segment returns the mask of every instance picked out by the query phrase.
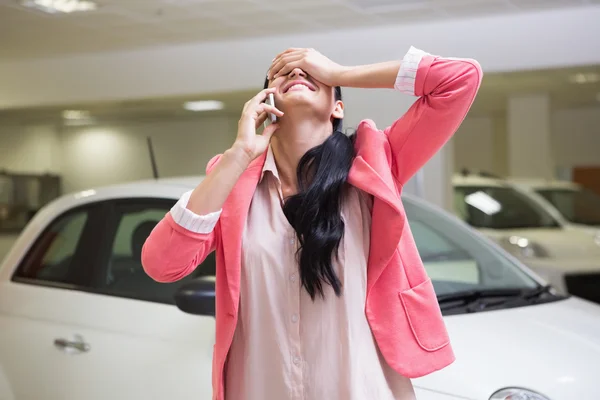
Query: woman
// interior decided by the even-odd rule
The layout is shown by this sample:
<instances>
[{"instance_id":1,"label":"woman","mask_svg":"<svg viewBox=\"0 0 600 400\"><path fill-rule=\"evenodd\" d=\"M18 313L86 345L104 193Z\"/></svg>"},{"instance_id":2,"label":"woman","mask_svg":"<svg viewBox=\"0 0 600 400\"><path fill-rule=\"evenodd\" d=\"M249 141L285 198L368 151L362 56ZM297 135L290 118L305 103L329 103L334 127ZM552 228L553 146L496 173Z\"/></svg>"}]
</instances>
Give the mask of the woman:
<instances>
[{"instance_id":1,"label":"woman","mask_svg":"<svg viewBox=\"0 0 600 400\"><path fill-rule=\"evenodd\" d=\"M143 250L143 266L156 281L173 282L190 274L212 250L217 252L216 305L216 343L213 358L213 398L218 400L299 399L314 400L415 399L410 380L452 364L454 357L432 285L417 252L400 199L403 185L454 134L471 106L483 76L476 61L436 57L411 47L403 60L355 67L342 67L312 49L288 49L274 59L268 73L267 88L245 104L232 147L209 162L206 178L192 191L185 194L148 237ZM344 109L340 87L391 88L420 97L400 119L381 132L371 120L363 121L352 138L340 132ZM255 131L271 113L278 118L259 135ZM272 92L275 106L264 103Z\"/></svg>"}]
</instances>

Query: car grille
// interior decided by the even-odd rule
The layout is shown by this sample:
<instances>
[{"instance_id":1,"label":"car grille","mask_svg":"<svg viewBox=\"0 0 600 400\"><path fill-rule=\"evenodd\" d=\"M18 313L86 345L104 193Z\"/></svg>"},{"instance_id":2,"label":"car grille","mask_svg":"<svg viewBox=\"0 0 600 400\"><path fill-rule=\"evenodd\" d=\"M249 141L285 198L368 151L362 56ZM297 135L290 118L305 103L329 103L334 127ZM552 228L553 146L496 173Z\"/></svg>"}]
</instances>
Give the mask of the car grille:
<instances>
[{"instance_id":1,"label":"car grille","mask_svg":"<svg viewBox=\"0 0 600 400\"><path fill-rule=\"evenodd\" d=\"M596 303L600 303L600 273L595 273L593 274L573 274L565 275L565 282L567 290L570 294Z\"/></svg>"}]
</instances>

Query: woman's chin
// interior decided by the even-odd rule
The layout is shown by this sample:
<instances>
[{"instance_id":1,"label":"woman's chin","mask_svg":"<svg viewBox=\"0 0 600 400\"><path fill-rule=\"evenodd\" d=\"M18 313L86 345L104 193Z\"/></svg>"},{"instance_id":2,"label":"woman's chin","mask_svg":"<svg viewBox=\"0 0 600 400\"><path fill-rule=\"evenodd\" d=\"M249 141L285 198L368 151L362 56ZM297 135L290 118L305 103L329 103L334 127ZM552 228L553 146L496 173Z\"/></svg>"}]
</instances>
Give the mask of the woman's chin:
<instances>
[{"instance_id":1,"label":"woman's chin","mask_svg":"<svg viewBox=\"0 0 600 400\"><path fill-rule=\"evenodd\" d=\"M316 105L317 101L316 97L315 97L313 92L305 93L298 91L297 92L287 93L282 97L282 103L286 105L294 106L303 105Z\"/></svg>"}]
</instances>

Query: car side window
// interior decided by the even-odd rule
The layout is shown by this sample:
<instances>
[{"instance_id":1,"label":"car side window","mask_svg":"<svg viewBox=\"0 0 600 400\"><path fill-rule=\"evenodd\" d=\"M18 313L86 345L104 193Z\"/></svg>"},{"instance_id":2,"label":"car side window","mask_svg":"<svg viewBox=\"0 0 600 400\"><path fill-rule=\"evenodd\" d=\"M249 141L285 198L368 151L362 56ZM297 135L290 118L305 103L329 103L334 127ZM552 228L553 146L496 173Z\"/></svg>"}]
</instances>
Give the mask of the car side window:
<instances>
[{"instance_id":1,"label":"car side window","mask_svg":"<svg viewBox=\"0 0 600 400\"><path fill-rule=\"evenodd\" d=\"M80 246L85 228L89 218L89 210L84 209L68 213L55 220L39 237L29 251L13 277L18 278L63 284L75 284L77 275L75 256Z\"/></svg>"},{"instance_id":2,"label":"car side window","mask_svg":"<svg viewBox=\"0 0 600 400\"><path fill-rule=\"evenodd\" d=\"M210 255L194 272L182 280L171 283L160 283L155 281L147 275L143 268L141 261L142 248L147 238L158 223L172 207L175 201L145 200L130 200L126 202L115 206L115 228L106 267L103 271L101 279L99 283L101 292L108 294L124 297L170 304L174 304L174 295L178 288L186 282L195 277L202 275L214 276L216 272L214 254Z\"/></svg>"}]
</instances>

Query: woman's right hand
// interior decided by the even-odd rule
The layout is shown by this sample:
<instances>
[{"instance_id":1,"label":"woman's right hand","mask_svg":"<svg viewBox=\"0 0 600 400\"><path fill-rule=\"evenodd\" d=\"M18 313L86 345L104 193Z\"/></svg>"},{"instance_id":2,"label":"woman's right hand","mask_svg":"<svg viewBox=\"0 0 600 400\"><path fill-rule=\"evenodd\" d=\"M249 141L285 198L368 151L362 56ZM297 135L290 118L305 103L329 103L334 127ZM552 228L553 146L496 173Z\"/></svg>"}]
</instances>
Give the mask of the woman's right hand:
<instances>
[{"instance_id":1,"label":"woman's right hand","mask_svg":"<svg viewBox=\"0 0 600 400\"><path fill-rule=\"evenodd\" d=\"M269 145L271 137L278 127L278 123L273 123L269 125L263 130L262 134L257 134L257 130L264 122L267 118L269 113L272 113L279 117L283 116L283 112L273 106L269 105L264 102L268 95L275 92L277 88L267 88L258 93L257 95L245 103L238 125L238 131L236 139L232 147L241 150L249 157L250 162L265 152Z\"/></svg>"}]
</instances>

